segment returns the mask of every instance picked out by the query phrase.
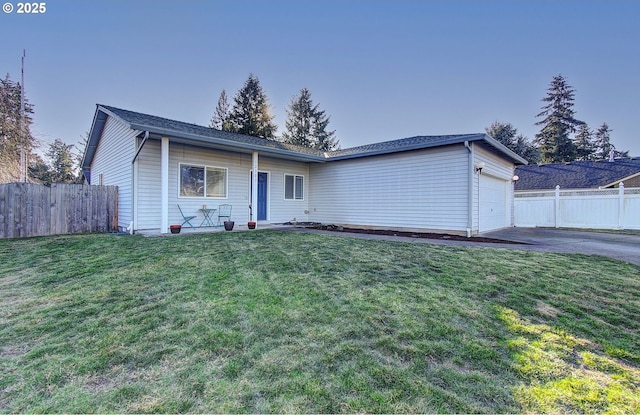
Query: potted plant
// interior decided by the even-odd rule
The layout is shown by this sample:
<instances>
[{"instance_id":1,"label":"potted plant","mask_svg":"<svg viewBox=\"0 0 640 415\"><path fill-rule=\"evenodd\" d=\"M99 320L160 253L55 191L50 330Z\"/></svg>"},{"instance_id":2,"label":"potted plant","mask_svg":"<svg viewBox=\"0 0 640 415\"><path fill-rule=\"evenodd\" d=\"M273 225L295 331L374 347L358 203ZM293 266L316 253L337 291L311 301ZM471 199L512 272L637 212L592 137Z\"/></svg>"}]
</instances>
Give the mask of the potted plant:
<instances>
[{"instance_id":1,"label":"potted plant","mask_svg":"<svg viewBox=\"0 0 640 415\"><path fill-rule=\"evenodd\" d=\"M180 233L181 229L181 225L170 225L170 230L172 234L176 234Z\"/></svg>"},{"instance_id":2,"label":"potted plant","mask_svg":"<svg viewBox=\"0 0 640 415\"><path fill-rule=\"evenodd\" d=\"M256 223L257 222L253 221L253 217L252 204L249 204L249 215L250 219L248 223L248 229L255 229L256 225Z\"/></svg>"},{"instance_id":3,"label":"potted plant","mask_svg":"<svg viewBox=\"0 0 640 415\"><path fill-rule=\"evenodd\" d=\"M226 231L232 231L234 226L235 221L234 223L234 221L227 220L229 221L224 221L224 227Z\"/></svg>"}]
</instances>

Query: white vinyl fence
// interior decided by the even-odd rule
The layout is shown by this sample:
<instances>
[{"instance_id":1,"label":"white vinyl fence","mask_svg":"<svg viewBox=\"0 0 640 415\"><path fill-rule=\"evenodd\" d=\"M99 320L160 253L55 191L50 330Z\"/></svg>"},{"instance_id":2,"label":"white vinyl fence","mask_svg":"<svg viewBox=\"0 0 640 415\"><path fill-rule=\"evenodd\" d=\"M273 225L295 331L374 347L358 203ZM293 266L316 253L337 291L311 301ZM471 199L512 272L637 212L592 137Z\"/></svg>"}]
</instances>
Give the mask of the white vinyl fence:
<instances>
[{"instance_id":1,"label":"white vinyl fence","mask_svg":"<svg viewBox=\"0 0 640 415\"><path fill-rule=\"evenodd\" d=\"M640 229L640 188L631 188L625 189L622 183L619 188L609 189L561 190L558 185L554 191L520 191L515 193L514 202L514 222L516 227L557 227L607 229Z\"/></svg>"}]
</instances>

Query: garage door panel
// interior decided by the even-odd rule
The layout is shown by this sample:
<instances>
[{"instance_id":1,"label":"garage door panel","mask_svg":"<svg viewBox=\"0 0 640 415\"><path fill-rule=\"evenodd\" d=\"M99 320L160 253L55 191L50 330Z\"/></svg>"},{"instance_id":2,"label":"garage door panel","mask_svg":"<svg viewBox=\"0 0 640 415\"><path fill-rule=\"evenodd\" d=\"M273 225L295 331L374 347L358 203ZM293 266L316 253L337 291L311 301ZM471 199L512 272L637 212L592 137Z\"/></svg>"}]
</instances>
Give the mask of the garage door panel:
<instances>
[{"instance_id":1,"label":"garage door panel","mask_svg":"<svg viewBox=\"0 0 640 415\"><path fill-rule=\"evenodd\" d=\"M481 174L479 182L479 228L480 232L503 228L509 226L509 222L507 196L508 181Z\"/></svg>"}]
</instances>

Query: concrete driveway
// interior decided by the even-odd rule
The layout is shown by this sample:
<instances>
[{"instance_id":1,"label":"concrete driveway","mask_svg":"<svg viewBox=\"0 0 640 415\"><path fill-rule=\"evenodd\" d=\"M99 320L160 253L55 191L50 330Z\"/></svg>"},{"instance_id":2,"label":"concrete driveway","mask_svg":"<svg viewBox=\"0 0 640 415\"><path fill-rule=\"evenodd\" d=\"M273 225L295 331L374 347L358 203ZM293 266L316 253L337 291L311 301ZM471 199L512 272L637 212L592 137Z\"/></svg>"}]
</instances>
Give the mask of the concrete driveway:
<instances>
[{"instance_id":1,"label":"concrete driveway","mask_svg":"<svg viewBox=\"0 0 640 415\"><path fill-rule=\"evenodd\" d=\"M593 232L543 228L508 228L479 235L484 237L497 239L505 241L505 243L497 243L475 242L472 237L468 240L422 239L395 236L352 233L339 233L328 231L288 226L274 228L291 231L308 232L363 239L402 241L413 243L425 243L443 245L468 246L482 246L492 248L500 248L548 252L569 253L577 253L591 255L601 255L640 265L640 235L626 235L618 233ZM508 241L521 242L526 244L512 244Z\"/></svg>"},{"instance_id":2,"label":"concrete driveway","mask_svg":"<svg viewBox=\"0 0 640 415\"><path fill-rule=\"evenodd\" d=\"M593 254L602 255L640 265L640 235L627 235L618 233L595 232L541 228L507 228L501 230L484 233L483 236L510 241L524 242L530 245L510 245L509 248L549 252Z\"/></svg>"}]
</instances>

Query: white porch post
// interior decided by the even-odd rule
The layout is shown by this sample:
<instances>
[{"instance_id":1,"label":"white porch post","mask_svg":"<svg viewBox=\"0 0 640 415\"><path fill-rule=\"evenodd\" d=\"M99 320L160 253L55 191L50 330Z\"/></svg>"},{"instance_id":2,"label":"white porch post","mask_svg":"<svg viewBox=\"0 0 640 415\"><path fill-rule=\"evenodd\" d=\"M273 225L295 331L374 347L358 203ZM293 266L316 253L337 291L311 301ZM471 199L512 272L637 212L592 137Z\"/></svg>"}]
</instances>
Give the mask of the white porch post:
<instances>
[{"instance_id":1,"label":"white porch post","mask_svg":"<svg viewBox=\"0 0 640 415\"><path fill-rule=\"evenodd\" d=\"M169 189L168 191L169 168L169 139L166 137L162 137L161 142L161 230L160 228L161 233L168 233L169 222L168 217Z\"/></svg>"},{"instance_id":2,"label":"white porch post","mask_svg":"<svg viewBox=\"0 0 640 415\"><path fill-rule=\"evenodd\" d=\"M251 192L251 216L250 221L255 221L257 224L258 200L258 152L254 151L252 154L252 169Z\"/></svg>"}]
</instances>

